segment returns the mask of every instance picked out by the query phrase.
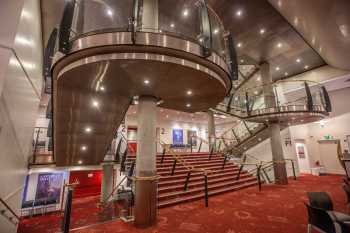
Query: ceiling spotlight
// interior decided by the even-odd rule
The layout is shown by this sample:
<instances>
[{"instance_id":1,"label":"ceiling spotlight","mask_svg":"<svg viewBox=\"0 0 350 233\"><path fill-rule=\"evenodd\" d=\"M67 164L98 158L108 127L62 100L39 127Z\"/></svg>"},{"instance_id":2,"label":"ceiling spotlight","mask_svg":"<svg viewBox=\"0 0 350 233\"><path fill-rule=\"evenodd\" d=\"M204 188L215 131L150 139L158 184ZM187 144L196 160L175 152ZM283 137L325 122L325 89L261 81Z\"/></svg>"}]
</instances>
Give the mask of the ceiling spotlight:
<instances>
[{"instance_id":1,"label":"ceiling spotlight","mask_svg":"<svg viewBox=\"0 0 350 233\"><path fill-rule=\"evenodd\" d=\"M82 160L80 160L79 159L78 164L82 164Z\"/></svg>"},{"instance_id":2,"label":"ceiling spotlight","mask_svg":"<svg viewBox=\"0 0 350 233\"><path fill-rule=\"evenodd\" d=\"M296 60L297 63L300 63L301 61L300 57L299 59L298 57Z\"/></svg>"},{"instance_id":3,"label":"ceiling spotlight","mask_svg":"<svg viewBox=\"0 0 350 233\"><path fill-rule=\"evenodd\" d=\"M150 82L150 81L146 79L145 81L144 79L144 84L148 85Z\"/></svg>"},{"instance_id":4,"label":"ceiling spotlight","mask_svg":"<svg viewBox=\"0 0 350 233\"><path fill-rule=\"evenodd\" d=\"M188 16L189 13L188 9L184 9L183 14L184 16Z\"/></svg>"},{"instance_id":5,"label":"ceiling spotlight","mask_svg":"<svg viewBox=\"0 0 350 233\"><path fill-rule=\"evenodd\" d=\"M99 102L95 100L92 101L92 106L97 108L98 106L99 108Z\"/></svg>"},{"instance_id":6,"label":"ceiling spotlight","mask_svg":"<svg viewBox=\"0 0 350 233\"><path fill-rule=\"evenodd\" d=\"M104 85L103 87L102 85L100 88L101 91L104 91L105 89Z\"/></svg>"},{"instance_id":7,"label":"ceiling spotlight","mask_svg":"<svg viewBox=\"0 0 350 233\"><path fill-rule=\"evenodd\" d=\"M86 151L87 149L87 147L86 146L82 146L81 149L82 151Z\"/></svg>"},{"instance_id":8,"label":"ceiling spotlight","mask_svg":"<svg viewBox=\"0 0 350 233\"><path fill-rule=\"evenodd\" d=\"M261 141L263 139L259 138L258 137L258 141Z\"/></svg>"},{"instance_id":9,"label":"ceiling spotlight","mask_svg":"<svg viewBox=\"0 0 350 233\"><path fill-rule=\"evenodd\" d=\"M159 30L159 33L162 33L162 30Z\"/></svg>"},{"instance_id":10,"label":"ceiling spotlight","mask_svg":"<svg viewBox=\"0 0 350 233\"><path fill-rule=\"evenodd\" d=\"M219 29L215 29L213 33L216 34L219 32Z\"/></svg>"},{"instance_id":11,"label":"ceiling spotlight","mask_svg":"<svg viewBox=\"0 0 350 233\"><path fill-rule=\"evenodd\" d=\"M265 29L263 28L260 29L260 34L264 34L265 33Z\"/></svg>"},{"instance_id":12,"label":"ceiling spotlight","mask_svg":"<svg viewBox=\"0 0 350 233\"><path fill-rule=\"evenodd\" d=\"M279 48L283 47L282 46L282 43L278 43L277 46Z\"/></svg>"},{"instance_id":13,"label":"ceiling spotlight","mask_svg":"<svg viewBox=\"0 0 350 233\"><path fill-rule=\"evenodd\" d=\"M305 65L304 69L308 69L310 67L307 65Z\"/></svg>"},{"instance_id":14,"label":"ceiling spotlight","mask_svg":"<svg viewBox=\"0 0 350 233\"><path fill-rule=\"evenodd\" d=\"M188 90L187 93L187 95L192 95L192 91L190 90Z\"/></svg>"},{"instance_id":15,"label":"ceiling spotlight","mask_svg":"<svg viewBox=\"0 0 350 233\"><path fill-rule=\"evenodd\" d=\"M244 59L241 59L240 62L243 63L244 63Z\"/></svg>"},{"instance_id":16,"label":"ceiling spotlight","mask_svg":"<svg viewBox=\"0 0 350 233\"><path fill-rule=\"evenodd\" d=\"M241 16L242 14L242 10L237 10L236 13L237 16Z\"/></svg>"},{"instance_id":17,"label":"ceiling spotlight","mask_svg":"<svg viewBox=\"0 0 350 233\"><path fill-rule=\"evenodd\" d=\"M258 76L257 79L257 81L261 81L261 76Z\"/></svg>"},{"instance_id":18,"label":"ceiling spotlight","mask_svg":"<svg viewBox=\"0 0 350 233\"><path fill-rule=\"evenodd\" d=\"M86 133L90 133L92 131L91 127L86 127L85 130Z\"/></svg>"},{"instance_id":19,"label":"ceiling spotlight","mask_svg":"<svg viewBox=\"0 0 350 233\"><path fill-rule=\"evenodd\" d=\"M186 105L187 108L191 107L191 105L192 104L188 103Z\"/></svg>"},{"instance_id":20,"label":"ceiling spotlight","mask_svg":"<svg viewBox=\"0 0 350 233\"><path fill-rule=\"evenodd\" d=\"M113 16L113 11L110 9L107 10L107 15L112 16Z\"/></svg>"},{"instance_id":21,"label":"ceiling spotlight","mask_svg":"<svg viewBox=\"0 0 350 233\"><path fill-rule=\"evenodd\" d=\"M287 76L288 76L288 72L285 72L284 75Z\"/></svg>"},{"instance_id":22,"label":"ceiling spotlight","mask_svg":"<svg viewBox=\"0 0 350 233\"><path fill-rule=\"evenodd\" d=\"M242 43L240 41L237 45L237 47L242 47Z\"/></svg>"},{"instance_id":23,"label":"ceiling spotlight","mask_svg":"<svg viewBox=\"0 0 350 233\"><path fill-rule=\"evenodd\" d=\"M278 71L280 70L280 67L276 67L275 70Z\"/></svg>"},{"instance_id":24,"label":"ceiling spotlight","mask_svg":"<svg viewBox=\"0 0 350 233\"><path fill-rule=\"evenodd\" d=\"M172 22L170 25L171 28L174 28L175 26L174 22L173 24Z\"/></svg>"},{"instance_id":25,"label":"ceiling spotlight","mask_svg":"<svg viewBox=\"0 0 350 233\"><path fill-rule=\"evenodd\" d=\"M254 94L257 95L258 93L258 91L254 91Z\"/></svg>"}]
</instances>

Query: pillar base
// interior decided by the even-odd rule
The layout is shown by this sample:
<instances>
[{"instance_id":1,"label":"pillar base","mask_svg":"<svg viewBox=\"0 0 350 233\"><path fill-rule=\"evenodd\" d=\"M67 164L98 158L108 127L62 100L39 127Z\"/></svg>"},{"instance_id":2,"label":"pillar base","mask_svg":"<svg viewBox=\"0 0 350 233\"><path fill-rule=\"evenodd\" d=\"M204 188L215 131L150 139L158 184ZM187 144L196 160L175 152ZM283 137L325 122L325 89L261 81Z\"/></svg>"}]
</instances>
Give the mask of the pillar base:
<instances>
[{"instance_id":1,"label":"pillar base","mask_svg":"<svg viewBox=\"0 0 350 233\"><path fill-rule=\"evenodd\" d=\"M135 219L134 223L136 227L143 228L149 227L155 224L157 219L157 179L135 179L135 206L134 213Z\"/></svg>"},{"instance_id":2,"label":"pillar base","mask_svg":"<svg viewBox=\"0 0 350 233\"><path fill-rule=\"evenodd\" d=\"M284 163L276 163L278 164L274 164L275 183L275 184L282 185L286 185L288 184L288 180L286 172L286 164Z\"/></svg>"}]
</instances>

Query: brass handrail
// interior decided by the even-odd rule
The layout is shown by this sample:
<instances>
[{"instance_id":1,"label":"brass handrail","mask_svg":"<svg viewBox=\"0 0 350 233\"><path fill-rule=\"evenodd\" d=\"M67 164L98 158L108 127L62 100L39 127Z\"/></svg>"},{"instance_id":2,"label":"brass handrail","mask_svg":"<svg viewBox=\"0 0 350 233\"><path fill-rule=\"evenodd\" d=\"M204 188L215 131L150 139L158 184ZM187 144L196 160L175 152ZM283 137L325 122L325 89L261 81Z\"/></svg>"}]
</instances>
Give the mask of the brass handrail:
<instances>
[{"instance_id":1,"label":"brass handrail","mask_svg":"<svg viewBox=\"0 0 350 233\"><path fill-rule=\"evenodd\" d=\"M20 218L12 209L2 198L0 198L0 202L6 207L6 209L10 211L14 217L18 220L20 220Z\"/></svg>"}]
</instances>

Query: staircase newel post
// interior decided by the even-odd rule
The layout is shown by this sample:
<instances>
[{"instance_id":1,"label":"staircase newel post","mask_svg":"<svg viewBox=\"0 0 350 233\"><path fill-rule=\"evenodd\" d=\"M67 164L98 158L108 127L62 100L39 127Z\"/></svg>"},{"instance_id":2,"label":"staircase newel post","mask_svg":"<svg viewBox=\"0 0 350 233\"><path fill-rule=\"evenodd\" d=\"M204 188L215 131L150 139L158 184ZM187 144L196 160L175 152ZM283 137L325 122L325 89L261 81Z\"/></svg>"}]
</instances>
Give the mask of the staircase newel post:
<instances>
[{"instance_id":1,"label":"staircase newel post","mask_svg":"<svg viewBox=\"0 0 350 233\"><path fill-rule=\"evenodd\" d=\"M298 179L296 177L295 167L294 162L293 160L290 160L292 165L293 175L294 180Z\"/></svg>"},{"instance_id":2,"label":"staircase newel post","mask_svg":"<svg viewBox=\"0 0 350 233\"><path fill-rule=\"evenodd\" d=\"M262 165L260 163L257 168L257 176L259 188L259 191L261 191L261 179L260 174Z\"/></svg>"},{"instance_id":3,"label":"staircase newel post","mask_svg":"<svg viewBox=\"0 0 350 233\"><path fill-rule=\"evenodd\" d=\"M204 178L205 192L205 206L208 207L208 179L207 174L204 174Z\"/></svg>"}]
</instances>

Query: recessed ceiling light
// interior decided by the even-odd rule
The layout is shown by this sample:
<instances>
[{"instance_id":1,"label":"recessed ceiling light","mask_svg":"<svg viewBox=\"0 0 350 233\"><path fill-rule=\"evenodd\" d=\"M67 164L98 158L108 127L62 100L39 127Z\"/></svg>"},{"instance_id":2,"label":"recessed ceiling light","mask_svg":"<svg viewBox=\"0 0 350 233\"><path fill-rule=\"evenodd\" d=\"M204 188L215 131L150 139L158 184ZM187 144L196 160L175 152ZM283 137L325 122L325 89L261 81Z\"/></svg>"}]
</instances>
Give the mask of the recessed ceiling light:
<instances>
[{"instance_id":1,"label":"recessed ceiling light","mask_svg":"<svg viewBox=\"0 0 350 233\"><path fill-rule=\"evenodd\" d=\"M261 141L263 139L259 138L258 137L258 141Z\"/></svg>"},{"instance_id":2,"label":"recessed ceiling light","mask_svg":"<svg viewBox=\"0 0 350 233\"><path fill-rule=\"evenodd\" d=\"M174 28L175 26L174 22L173 24L172 22L170 25L171 28Z\"/></svg>"},{"instance_id":3,"label":"recessed ceiling light","mask_svg":"<svg viewBox=\"0 0 350 233\"><path fill-rule=\"evenodd\" d=\"M258 76L257 79L257 81L261 81L261 76Z\"/></svg>"},{"instance_id":4,"label":"recessed ceiling light","mask_svg":"<svg viewBox=\"0 0 350 233\"><path fill-rule=\"evenodd\" d=\"M216 34L219 32L219 29L215 29L213 33Z\"/></svg>"},{"instance_id":5,"label":"recessed ceiling light","mask_svg":"<svg viewBox=\"0 0 350 233\"><path fill-rule=\"evenodd\" d=\"M296 60L297 63L300 63L301 61L300 57L299 59L298 57Z\"/></svg>"},{"instance_id":6,"label":"recessed ceiling light","mask_svg":"<svg viewBox=\"0 0 350 233\"><path fill-rule=\"evenodd\" d=\"M82 164L82 160L80 160L79 159L78 164Z\"/></svg>"},{"instance_id":7,"label":"recessed ceiling light","mask_svg":"<svg viewBox=\"0 0 350 233\"><path fill-rule=\"evenodd\" d=\"M264 34L265 33L265 29L263 28L260 29L260 34Z\"/></svg>"},{"instance_id":8,"label":"recessed ceiling light","mask_svg":"<svg viewBox=\"0 0 350 233\"><path fill-rule=\"evenodd\" d=\"M242 47L242 43L240 41L238 44L237 42L237 47Z\"/></svg>"},{"instance_id":9,"label":"recessed ceiling light","mask_svg":"<svg viewBox=\"0 0 350 233\"><path fill-rule=\"evenodd\" d=\"M277 46L279 48L281 48L283 46L282 43L278 43Z\"/></svg>"},{"instance_id":10,"label":"recessed ceiling light","mask_svg":"<svg viewBox=\"0 0 350 233\"><path fill-rule=\"evenodd\" d=\"M107 10L107 15L112 16L113 16L113 11L110 9Z\"/></svg>"},{"instance_id":11,"label":"recessed ceiling light","mask_svg":"<svg viewBox=\"0 0 350 233\"><path fill-rule=\"evenodd\" d=\"M192 90L188 90L187 93L187 95L192 95Z\"/></svg>"},{"instance_id":12,"label":"recessed ceiling light","mask_svg":"<svg viewBox=\"0 0 350 233\"><path fill-rule=\"evenodd\" d=\"M284 75L287 76L288 76L288 72L285 72Z\"/></svg>"},{"instance_id":13,"label":"recessed ceiling light","mask_svg":"<svg viewBox=\"0 0 350 233\"><path fill-rule=\"evenodd\" d=\"M81 149L82 151L86 151L87 149L87 147L86 146L82 146Z\"/></svg>"},{"instance_id":14,"label":"recessed ceiling light","mask_svg":"<svg viewBox=\"0 0 350 233\"><path fill-rule=\"evenodd\" d=\"M308 69L310 67L307 65L305 65L304 69Z\"/></svg>"},{"instance_id":15,"label":"recessed ceiling light","mask_svg":"<svg viewBox=\"0 0 350 233\"><path fill-rule=\"evenodd\" d=\"M145 81L144 79L144 84L148 85L150 82L147 78Z\"/></svg>"},{"instance_id":16,"label":"recessed ceiling light","mask_svg":"<svg viewBox=\"0 0 350 233\"><path fill-rule=\"evenodd\" d=\"M100 88L101 91L104 91L105 89L104 85L103 87L102 85Z\"/></svg>"},{"instance_id":17,"label":"recessed ceiling light","mask_svg":"<svg viewBox=\"0 0 350 233\"><path fill-rule=\"evenodd\" d=\"M275 70L278 71L280 70L280 67L276 67Z\"/></svg>"},{"instance_id":18,"label":"recessed ceiling light","mask_svg":"<svg viewBox=\"0 0 350 233\"><path fill-rule=\"evenodd\" d=\"M192 104L188 103L186 105L187 108L191 107L191 105Z\"/></svg>"},{"instance_id":19,"label":"recessed ceiling light","mask_svg":"<svg viewBox=\"0 0 350 233\"><path fill-rule=\"evenodd\" d=\"M254 94L257 95L258 93L258 91L254 91Z\"/></svg>"},{"instance_id":20,"label":"recessed ceiling light","mask_svg":"<svg viewBox=\"0 0 350 233\"><path fill-rule=\"evenodd\" d=\"M162 30L159 30L160 33L162 33Z\"/></svg>"},{"instance_id":21,"label":"recessed ceiling light","mask_svg":"<svg viewBox=\"0 0 350 233\"><path fill-rule=\"evenodd\" d=\"M91 127L86 127L85 130L85 132L90 133L92 131Z\"/></svg>"},{"instance_id":22,"label":"recessed ceiling light","mask_svg":"<svg viewBox=\"0 0 350 233\"><path fill-rule=\"evenodd\" d=\"M98 106L99 108L99 102L97 100L93 100L92 102L92 106L97 108Z\"/></svg>"},{"instance_id":23,"label":"recessed ceiling light","mask_svg":"<svg viewBox=\"0 0 350 233\"><path fill-rule=\"evenodd\" d=\"M241 16L243 12L241 11L243 10L237 10L236 13L237 16Z\"/></svg>"},{"instance_id":24,"label":"recessed ceiling light","mask_svg":"<svg viewBox=\"0 0 350 233\"><path fill-rule=\"evenodd\" d=\"M240 62L243 63L244 63L244 59L241 59Z\"/></svg>"},{"instance_id":25,"label":"recessed ceiling light","mask_svg":"<svg viewBox=\"0 0 350 233\"><path fill-rule=\"evenodd\" d=\"M188 9L184 9L183 14L184 16L188 16L189 13Z\"/></svg>"}]
</instances>

